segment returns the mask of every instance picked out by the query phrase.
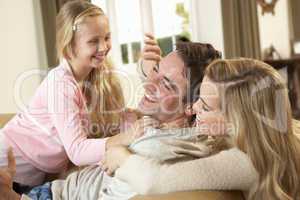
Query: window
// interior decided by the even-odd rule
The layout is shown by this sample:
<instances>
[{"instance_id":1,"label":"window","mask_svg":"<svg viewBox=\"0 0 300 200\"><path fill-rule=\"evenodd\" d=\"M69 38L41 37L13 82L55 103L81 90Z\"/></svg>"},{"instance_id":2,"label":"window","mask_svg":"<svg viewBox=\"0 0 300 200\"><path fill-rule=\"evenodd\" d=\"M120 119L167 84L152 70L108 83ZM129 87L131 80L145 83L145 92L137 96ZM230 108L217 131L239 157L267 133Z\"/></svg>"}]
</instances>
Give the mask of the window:
<instances>
[{"instance_id":1,"label":"window","mask_svg":"<svg viewBox=\"0 0 300 200\"><path fill-rule=\"evenodd\" d=\"M106 13L107 13L107 9L106 0L92 0L92 3L98 6Z\"/></svg>"},{"instance_id":2,"label":"window","mask_svg":"<svg viewBox=\"0 0 300 200\"><path fill-rule=\"evenodd\" d=\"M154 28L155 36L157 37L160 48L161 46L163 56L167 54L173 50L175 42L178 38L182 39L189 40L191 36L190 31L189 3L189 0L176 0L170 1L152 0L152 10L153 14Z\"/></svg>"},{"instance_id":3,"label":"window","mask_svg":"<svg viewBox=\"0 0 300 200\"><path fill-rule=\"evenodd\" d=\"M161 47L163 57L174 49L174 44L179 37L190 39L191 35L190 24L190 20L196 17L191 18L189 9L192 2L198 2L198 0L170 0L166 1L162 0L132 0L128 1L122 0L92 0L92 2L102 8L109 18L110 22L110 27L112 34L112 49L111 54L113 61L118 69L126 74L128 76L120 78L121 82L124 79L122 86L125 92L124 91L127 106L132 107L136 107L143 93L143 89L140 78L137 76L136 63L139 59L143 44L143 31L148 32L154 32L156 38L160 47Z\"/></svg>"},{"instance_id":4,"label":"window","mask_svg":"<svg viewBox=\"0 0 300 200\"><path fill-rule=\"evenodd\" d=\"M117 49L120 51L120 61L115 61L116 63L120 63L130 71L132 71L131 66L138 61L142 48L142 25L141 18L152 18L144 26L154 27L154 33L157 39L158 43L162 50L163 57L174 49L174 45L177 39L189 40L191 38L189 6L190 6L190 0L174 0L170 1L152 0L144 1L146 0L131 0L130 2L122 0L92 0L93 3L101 7L107 13L114 13L114 20L110 20L111 26L115 26L117 31L117 42L112 45L118 45ZM140 12L142 6L144 10L149 10L150 5L152 8L152 16L141 16L145 14ZM114 9L112 10L106 10L108 9ZM146 27L146 29L150 29Z\"/></svg>"},{"instance_id":5,"label":"window","mask_svg":"<svg viewBox=\"0 0 300 200\"><path fill-rule=\"evenodd\" d=\"M122 1L117 1L116 6L116 21L118 33L118 40L121 46L121 55L123 64L131 64L136 63L140 55L142 35L141 31L140 10L139 0L130 0L130 4L128 1L120 0Z\"/></svg>"}]
</instances>

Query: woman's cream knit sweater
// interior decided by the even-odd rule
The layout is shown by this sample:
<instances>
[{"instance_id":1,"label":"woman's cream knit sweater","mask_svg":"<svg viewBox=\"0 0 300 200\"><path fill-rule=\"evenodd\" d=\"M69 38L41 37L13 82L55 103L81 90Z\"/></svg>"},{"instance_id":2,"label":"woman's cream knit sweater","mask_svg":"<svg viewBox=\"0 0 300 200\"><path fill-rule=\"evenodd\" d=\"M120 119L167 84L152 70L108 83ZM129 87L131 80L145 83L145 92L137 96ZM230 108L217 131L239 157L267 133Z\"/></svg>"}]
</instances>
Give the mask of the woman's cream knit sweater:
<instances>
[{"instance_id":1,"label":"woman's cream knit sweater","mask_svg":"<svg viewBox=\"0 0 300 200\"><path fill-rule=\"evenodd\" d=\"M130 156L124 164L116 172L115 176L131 185L132 189L141 194L155 194L172 192L176 191L195 190L203 189L204 190L237 190L248 191L257 179L257 173L247 155L236 148L233 148L209 157L194 160L179 162L171 164L163 164L153 159L147 158L137 155Z\"/></svg>"}]
</instances>

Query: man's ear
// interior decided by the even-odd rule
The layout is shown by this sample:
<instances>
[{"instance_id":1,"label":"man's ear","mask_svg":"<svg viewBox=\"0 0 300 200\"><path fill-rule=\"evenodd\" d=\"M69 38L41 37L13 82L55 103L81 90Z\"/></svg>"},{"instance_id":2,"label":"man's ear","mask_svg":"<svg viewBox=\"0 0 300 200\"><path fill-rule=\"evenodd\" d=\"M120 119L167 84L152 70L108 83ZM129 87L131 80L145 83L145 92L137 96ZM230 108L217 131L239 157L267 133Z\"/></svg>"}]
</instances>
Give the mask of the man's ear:
<instances>
[{"instance_id":1,"label":"man's ear","mask_svg":"<svg viewBox=\"0 0 300 200\"><path fill-rule=\"evenodd\" d=\"M191 104L189 104L185 106L185 115L190 116L192 116L194 114L193 109Z\"/></svg>"}]
</instances>

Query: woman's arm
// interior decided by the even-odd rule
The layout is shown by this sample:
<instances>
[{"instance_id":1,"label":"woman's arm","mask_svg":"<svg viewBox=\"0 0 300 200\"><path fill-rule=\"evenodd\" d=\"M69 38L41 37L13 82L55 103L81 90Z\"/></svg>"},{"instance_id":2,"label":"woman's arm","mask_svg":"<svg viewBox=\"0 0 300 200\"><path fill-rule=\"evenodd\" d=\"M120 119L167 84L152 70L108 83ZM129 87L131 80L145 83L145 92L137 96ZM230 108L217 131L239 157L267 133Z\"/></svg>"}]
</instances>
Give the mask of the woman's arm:
<instances>
[{"instance_id":1,"label":"woman's arm","mask_svg":"<svg viewBox=\"0 0 300 200\"><path fill-rule=\"evenodd\" d=\"M209 157L188 161L171 164L162 164L155 160L146 158L136 155L131 155L115 173L116 177L130 184L134 190L140 194L152 194L165 193L177 191L192 190L202 189L205 190L248 190L255 181L257 176L257 175L253 166L247 155L237 149L230 149Z\"/></svg>"}]
</instances>

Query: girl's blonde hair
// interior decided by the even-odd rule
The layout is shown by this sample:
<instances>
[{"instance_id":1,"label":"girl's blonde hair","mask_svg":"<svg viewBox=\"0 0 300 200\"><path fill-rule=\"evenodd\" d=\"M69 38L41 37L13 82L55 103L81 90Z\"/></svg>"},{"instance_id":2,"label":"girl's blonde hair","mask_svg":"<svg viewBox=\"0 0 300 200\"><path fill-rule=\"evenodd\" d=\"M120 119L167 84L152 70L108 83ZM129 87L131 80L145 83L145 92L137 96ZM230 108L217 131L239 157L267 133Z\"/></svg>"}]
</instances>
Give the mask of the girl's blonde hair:
<instances>
[{"instance_id":1,"label":"girl's blonde hair","mask_svg":"<svg viewBox=\"0 0 300 200\"><path fill-rule=\"evenodd\" d=\"M94 68L83 82L83 87L82 92L86 99L88 108L91 113L92 125L92 135L88 135L91 137L100 137L109 136L118 131L121 118L121 114L120 113L124 106L124 100L122 90L119 81L115 75L115 73L111 63L109 63L107 59L101 68ZM56 31L56 37L57 55L60 60L64 58L69 59L70 55L74 55L73 46L74 35L78 28L79 24L84 23L84 21L87 17L100 16L106 16L102 10L102 9L84 0L76 0L65 3L57 16Z\"/></svg>"},{"instance_id":2,"label":"girl's blonde hair","mask_svg":"<svg viewBox=\"0 0 300 200\"><path fill-rule=\"evenodd\" d=\"M235 141L237 146L249 156L254 166L258 173L258 182L251 190L249 194L249 199L254 199L258 200L267 199L290 200L295 199L300 199L300 142L295 133L299 133L299 127L294 126L299 121L293 121L291 111L286 85L277 71L270 66L260 61L249 59L237 59L235 60L219 60L212 63L206 70L206 75L210 80L218 85L220 94L221 106L224 112L226 120L234 126L235 130Z\"/></svg>"}]
</instances>

